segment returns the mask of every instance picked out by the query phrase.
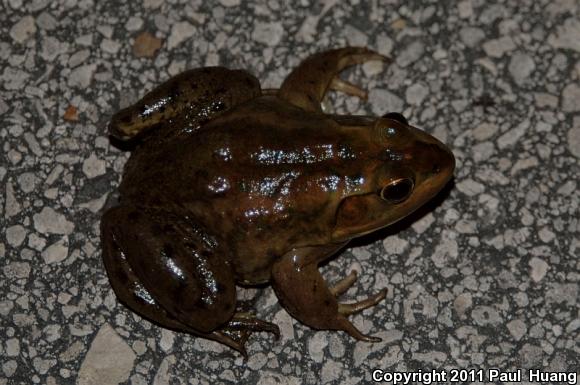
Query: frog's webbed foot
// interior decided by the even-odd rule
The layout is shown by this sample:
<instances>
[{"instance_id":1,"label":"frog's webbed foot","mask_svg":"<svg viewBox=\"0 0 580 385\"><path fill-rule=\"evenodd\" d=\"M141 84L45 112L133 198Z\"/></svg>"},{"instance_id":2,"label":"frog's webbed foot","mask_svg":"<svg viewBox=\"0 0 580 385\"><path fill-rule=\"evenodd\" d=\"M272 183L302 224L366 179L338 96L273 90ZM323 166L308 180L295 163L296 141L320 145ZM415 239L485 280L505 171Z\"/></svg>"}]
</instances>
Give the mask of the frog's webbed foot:
<instances>
[{"instance_id":1,"label":"frog's webbed foot","mask_svg":"<svg viewBox=\"0 0 580 385\"><path fill-rule=\"evenodd\" d=\"M257 332L266 332L274 334L275 338L278 339L280 335L279 327L276 324L261 320L248 313L236 313L228 323L221 329L213 333L218 341L223 343L241 353L247 359L247 353L245 347L246 342L251 334Z\"/></svg>"},{"instance_id":2,"label":"frog's webbed foot","mask_svg":"<svg viewBox=\"0 0 580 385\"><path fill-rule=\"evenodd\" d=\"M338 305L338 312L343 315L351 315L376 305L386 297L387 289L383 289L377 293L363 300L348 304L340 303ZM344 293L356 282L357 276L356 270L352 270L348 275L329 288L330 292L336 297Z\"/></svg>"},{"instance_id":3,"label":"frog's webbed foot","mask_svg":"<svg viewBox=\"0 0 580 385\"><path fill-rule=\"evenodd\" d=\"M379 342L379 338L363 334L345 317L375 305L385 298L386 291L384 290L364 300L349 304L339 304L335 297L346 291L356 281L356 273L352 272L346 277L333 286L329 288L318 270L318 262L337 249L309 247L293 250L280 259L272 268L272 285L280 301L290 314L305 324L317 329L344 330L356 339L369 342Z\"/></svg>"},{"instance_id":4,"label":"frog's webbed foot","mask_svg":"<svg viewBox=\"0 0 580 385\"><path fill-rule=\"evenodd\" d=\"M306 110L321 112L321 103L328 89L332 89L356 96L366 101L367 93L364 89L339 78L339 73L346 68L355 65L374 60L390 61L390 59L369 49L356 47L349 47L328 51L316 54L303 61L297 68L293 70L283 83L278 93L280 98Z\"/></svg>"}]
</instances>

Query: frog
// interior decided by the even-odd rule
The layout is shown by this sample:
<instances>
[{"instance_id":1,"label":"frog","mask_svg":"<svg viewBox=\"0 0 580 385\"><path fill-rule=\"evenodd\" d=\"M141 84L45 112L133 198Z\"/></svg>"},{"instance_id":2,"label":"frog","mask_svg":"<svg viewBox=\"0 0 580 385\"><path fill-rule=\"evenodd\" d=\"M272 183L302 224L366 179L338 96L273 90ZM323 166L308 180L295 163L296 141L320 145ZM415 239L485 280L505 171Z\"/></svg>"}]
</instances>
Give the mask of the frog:
<instances>
[{"instance_id":1,"label":"frog","mask_svg":"<svg viewBox=\"0 0 580 385\"><path fill-rule=\"evenodd\" d=\"M360 341L378 342L381 338L362 333L348 317L378 304L387 296L386 288L353 303L339 300L355 283L359 274L355 268L332 285L320 273L320 265L342 250L351 240L389 226L414 212L440 192L453 176L455 161L452 151L436 138L410 124L400 112L390 112L381 116L343 115L323 111L324 102L331 91L344 93L367 101L368 91L339 77L345 69L371 61L392 62L390 58L364 47L345 47L318 52L301 61L276 89L262 89L259 80L248 71L217 66L192 69L170 78L133 104L112 115L108 128L112 138L131 144L132 152L124 167L117 205L106 210L101 219L103 262L113 290L120 301L137 314L163 327L221 343L246 355L246 344L251 334L263 332L281 335L278 326L239 306L237 295L239 288L270 285L283 308L298 321L314 329L341 331Z\"/></svg>"}]
</instances>

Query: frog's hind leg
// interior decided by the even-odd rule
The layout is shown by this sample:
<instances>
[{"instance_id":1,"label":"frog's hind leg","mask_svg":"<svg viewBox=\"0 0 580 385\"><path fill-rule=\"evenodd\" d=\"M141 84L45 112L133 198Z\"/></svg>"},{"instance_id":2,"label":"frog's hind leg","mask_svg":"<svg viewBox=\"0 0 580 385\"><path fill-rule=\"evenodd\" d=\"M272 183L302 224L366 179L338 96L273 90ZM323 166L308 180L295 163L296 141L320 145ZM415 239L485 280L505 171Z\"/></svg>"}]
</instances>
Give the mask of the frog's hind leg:
<instances>
[{"instance_id":1,"label":"frog's hind leg","mask_svg":"<svg viewBox=\"0 0 580 385\"><path fill-rule=\"evenodd\" d=\"M113 116L109 126L110 135L121 140L129 140L150 130L161 125L173 131L196 129L208 120L228 110L234 106L261 95L260 85L258 80L246 71L240 70L231 70L221 67L208 67L186 71L171 78L151 91L135 104L120 111Z\"/></svg>"},{"instance_id":2,"label":"frog's hind leg","mask_svg":"<svg viewBox=\"0 0 580 385\"><path fill-rule=\"evenodd\" d=\"M338 303L336 296L345 291L356 281L356 274L352 273L333 287L329 288L318 270L318 263L340 247L308 247L293 250L276 262L272 270L272 285L280 301L290 314L305 324L316 329L331 330L342 330L359 340L374 342L381 341L378 338L363 334L345 317L376 304L386 296L384 291L378 293L365 300L351 304L344 304Z\"/></svg>"},{"instance_id":3,"label":"frog's hind leg","mask_svg":"<svg viewBox=\"0 0 580 385\"><path fill-rule=\"evenodd\" d=\"M188 333L222 343L246 355L244 345L249 335L253 332L267 331L279 336L279 331L276 325L260 320L246 313L235 313L235 291L234 280L225 262L219 268L215 273L216 261L208 261L208 249L213 249L209 237L205 237L205 246L190 249L189 259L190 265L198 265L197 269L206 277L214 275L214 286L196 278L197 288L191 286L192 275L183 264L183 259L171 253L164 252L154 247L155 241L148 241L144 238L166 237L165 241L170 242L169 233L175 234L180 231L160 224L151 226L151 218L131 208L119 207L110 210L105 214L101 223L101 235L103 247L103 260L113 289L121 302L143 317L166 328ZM152 258L174 270L170 274L159 268L158 263L151 263ZM135 249L128 244L132 242L140 242L144 244L139 254L135 254ZM197 299L195 294L205 287L208 292L204 301ZM189 235L189 247L193 246L200 237ZM152 286L151 275L157 275L156 286ZM147 227L152 227L156 234L148 233ZM175 307L183 307L182 312L177 312ZM172 288L172 284L177 284L177 292ZM174 237L176 244L175 250L179 249L178 242ZM126 225L131 225L131 231L126 230ZM149 274L143 274L143 270L150 270ZM143 266L135 268L135 263ZM200 263L208 269L201 268ZM203 239L203 234L198 233Z\"/></svg>"},{"instance_id":4,"label":"frog's hind leg","mask_svg":"<svg viewBox=\"0 0 580 385\"><path fill-rule=\"evenodd\" d=\"M366 48L348 47L318 53L304 60L297 68L293 70L283 83L278 93L280 98L306 110L321 112L321 103L328 89L332 89L340 91L366 99L368 93L359 87L339 78L338 74L347 67L373 60L391 61L390 59Z\"/></svg>"}]
</instances>

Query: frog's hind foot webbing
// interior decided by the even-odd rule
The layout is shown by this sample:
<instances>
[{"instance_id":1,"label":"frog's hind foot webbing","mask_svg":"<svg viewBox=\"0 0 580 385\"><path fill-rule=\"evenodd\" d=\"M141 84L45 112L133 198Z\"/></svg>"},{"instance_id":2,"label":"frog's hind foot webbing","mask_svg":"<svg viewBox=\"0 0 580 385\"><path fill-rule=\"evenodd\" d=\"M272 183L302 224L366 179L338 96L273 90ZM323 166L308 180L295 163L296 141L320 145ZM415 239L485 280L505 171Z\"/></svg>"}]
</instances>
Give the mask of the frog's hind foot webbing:
<instances>
[{"instance_id":1,"label":"frog's hind foot webbing","mask_svg":"<svg viewBox=\"0 0 580 385\"><path fill-rule=\"evenodd\" d=\"M384 291L365 300L351 304L341 304L337 302L336 296L346 291L356 281L356 273L352 272L330 289L318 270L316 259L320 260L327 254L325 250L316 258L317 248L304 248L291 251L275 263L272 269L272 285L281 303L292 316L311 327L323 330L342 330L359 340L370 342L378 342L379 338L362 334L345 316L372 306L376 304L386 296Z\"/></svg>"},{"instance_id":2,"label":"frog's hind foot webbing","mask_svg":"<svg viewBox=\"0 0 580 385\"><path fill-rule=\"evenodd\" d=\"M321 103L328 89L332 89L354 95L366 100L367 92L361 88L339 78L338 74L347 67L375 60L390 62L390 59L369 49L358 47L348 47L319 53L309 57L290 73L281 86L277 96L299 107L309 111L322 112Z\"/></svg>"},{"instance_id":3,"label":"frog's hind foot webbing","mask_svg":"<svg viewBox=\"0 0 580 385\"><path fill-rule=\"evenodd\" d=\"M274 334L275 338L278 339L280 335L279 327L275 324L258 319L254 316L248 313L236 313L230 321L221 329L214 332L213 336L216 341L223 343L239 352L247 359L248 357L245 345L250 335L256 332L268 332Z\"/></svg>"}]
</instances>

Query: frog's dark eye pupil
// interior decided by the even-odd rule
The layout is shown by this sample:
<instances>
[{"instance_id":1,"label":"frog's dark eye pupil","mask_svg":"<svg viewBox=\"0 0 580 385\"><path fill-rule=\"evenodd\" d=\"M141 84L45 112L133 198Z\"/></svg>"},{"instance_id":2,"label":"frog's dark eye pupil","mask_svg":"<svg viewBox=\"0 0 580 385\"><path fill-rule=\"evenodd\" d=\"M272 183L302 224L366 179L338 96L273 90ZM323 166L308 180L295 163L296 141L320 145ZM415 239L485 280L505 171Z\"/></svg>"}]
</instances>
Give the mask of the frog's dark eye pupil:
<instances>
[{"instance_id":1,"label":"frog's dark eye pupil","mask_svg":"<svg viewBox=\"0 0 580 385\"><path fill-rule=\"evenodd\" d=\"M389 203L399 203L407 199L413 190L414 184L412 180L408 178L402 178L391 182L382 188L380 192L380 198Z\"/></svg>"},{"instance_id":2,"label":"frog's dark eye pupil","mask_svg":"<svg viewBox=\"0 0 580 385\"><path fill-rule=\"evenodd\" d=\"M408 122L406 118L400 113L395 112L391 112L384 115L383 114L383 118L391 119L396 121L402 124L407 125L408 125Z\"/></svg>"}]
</instances>

